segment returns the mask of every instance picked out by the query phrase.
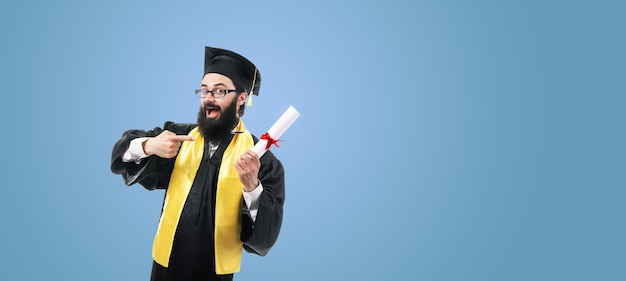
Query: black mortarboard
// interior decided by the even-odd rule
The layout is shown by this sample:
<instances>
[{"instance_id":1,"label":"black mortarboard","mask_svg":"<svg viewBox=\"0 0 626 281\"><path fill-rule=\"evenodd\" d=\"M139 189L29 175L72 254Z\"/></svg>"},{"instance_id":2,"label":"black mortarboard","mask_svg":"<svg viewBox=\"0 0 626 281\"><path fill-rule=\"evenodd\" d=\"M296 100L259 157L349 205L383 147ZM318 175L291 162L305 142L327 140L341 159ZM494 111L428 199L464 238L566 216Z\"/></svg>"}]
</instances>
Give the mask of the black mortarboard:
<instances>
[{"instance_id":1,"label":"black mortarboard","mask_svg":"<svg viewBox=\"0 0 626 281\"><path fill-rule=\"evenodd\" d=\"M205 46L205 57L204 76L208 73L218 73L228 77L237 85L244 88L243 89L239 89L258 96L261 82L261 77L260 73L254 64L244 57L232 51Z\"/></svg>"}]
</instances>

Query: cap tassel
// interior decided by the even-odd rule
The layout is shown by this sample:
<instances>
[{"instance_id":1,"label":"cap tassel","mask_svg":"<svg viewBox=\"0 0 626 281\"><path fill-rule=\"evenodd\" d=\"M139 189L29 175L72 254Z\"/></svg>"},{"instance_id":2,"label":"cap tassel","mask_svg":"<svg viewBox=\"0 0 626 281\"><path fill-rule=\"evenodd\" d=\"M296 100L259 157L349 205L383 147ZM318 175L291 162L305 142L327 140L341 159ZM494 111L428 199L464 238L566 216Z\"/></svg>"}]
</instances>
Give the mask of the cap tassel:
<instances>
[{"instance_id":1,"label":"cap tassel","mask_svg":"<svg viewBox=\"0 0 626 281\"><path fill-rule=\"evenodd\" d=\"M252 106L252 97L254 94L254 88L256 81L257 72L257 68L255 67L254 73L253 77L252 86L250 90L250 92L247 106L250 107Z\"/></svg>"}]
</instances>

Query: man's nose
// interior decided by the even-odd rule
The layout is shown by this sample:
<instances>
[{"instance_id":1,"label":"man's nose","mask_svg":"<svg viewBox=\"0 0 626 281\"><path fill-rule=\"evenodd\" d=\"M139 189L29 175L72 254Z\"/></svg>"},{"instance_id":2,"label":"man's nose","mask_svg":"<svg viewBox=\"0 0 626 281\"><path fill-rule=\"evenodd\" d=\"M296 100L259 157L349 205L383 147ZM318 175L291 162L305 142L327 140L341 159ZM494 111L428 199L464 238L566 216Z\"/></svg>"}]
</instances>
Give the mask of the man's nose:
<instances>
[{"instance_id":1,"label":"man's nose","mask_svg":"<svg viewBox=\"0 0 626 281\"><path fill-rule=\"evenodd\" d=\"M202 103L209 101L214 101L215 99L212 94L213 93L207 93L207 95L205 97L201 98Z\"/></svg>"}]
</instances>

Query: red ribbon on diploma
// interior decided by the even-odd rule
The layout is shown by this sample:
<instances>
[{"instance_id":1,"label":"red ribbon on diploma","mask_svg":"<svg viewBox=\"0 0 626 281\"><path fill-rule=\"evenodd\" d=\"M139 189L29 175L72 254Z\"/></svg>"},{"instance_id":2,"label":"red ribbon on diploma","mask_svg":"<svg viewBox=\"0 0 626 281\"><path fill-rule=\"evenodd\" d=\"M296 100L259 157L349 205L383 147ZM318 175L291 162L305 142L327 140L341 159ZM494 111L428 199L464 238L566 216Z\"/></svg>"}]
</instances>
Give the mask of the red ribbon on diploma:
<instances>
[{"instance_id":1,"label":"red ribbon on diploma","mask_svg":"<svg viewBox=\"0 0 626 281\"><path fill-rule=\"evenodd\" d=\"M279 140L273 139L266 131L261 137L262 140L267 140L267 144L266 145L265 150L268 150L271 146L272 144L276 146L277 147L281 147L276 143L283 140Z\"/></svg>"}]
</instances>

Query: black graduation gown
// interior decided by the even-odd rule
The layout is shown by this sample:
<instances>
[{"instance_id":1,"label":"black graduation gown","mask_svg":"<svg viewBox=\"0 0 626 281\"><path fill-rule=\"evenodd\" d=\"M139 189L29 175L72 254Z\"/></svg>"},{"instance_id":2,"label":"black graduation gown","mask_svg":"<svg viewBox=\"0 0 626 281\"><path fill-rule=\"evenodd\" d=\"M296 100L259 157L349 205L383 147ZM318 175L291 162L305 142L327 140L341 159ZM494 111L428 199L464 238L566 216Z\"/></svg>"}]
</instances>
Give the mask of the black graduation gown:
<instances>
[{"instance_id":1,"label":"black graduation gown","mask_svg":"<svg viewBox=\"0 0 626 281\"><path fill-rule=\"evenodd\" d=\"M206 144L204 156L185 204L175 235L169 268L166 269L155 263L153 270L153 280L195 280L206 280L215 274L214 266L213 233L216 185L222 156L233 135L221 141L218 149L211 158ZM259 199L259 207L255 223L253 222L248 211L242 206L242 232L240 237L245 251L263 256L267 254L277 239L282 222L282 216L285 193L283 167L281 162L268 150L260 159L261 165L259 173L259 179L264 189ZM126 185L138 183L150 190L167 188L176 158L166 159L154 155L143 159L140 163L130 162L122 162L122 156L129 146L131 140L140 137L154 137L166 129L180 135L186 135L197 125L193 124L178 124L171 122L166 122L163 128L155 128L149 131L137 130L127 130L113 148L111 167L113 173L122 175ZM258 142L257 138L253 136L254 141Z\"/></svg>"}]
</instances>

